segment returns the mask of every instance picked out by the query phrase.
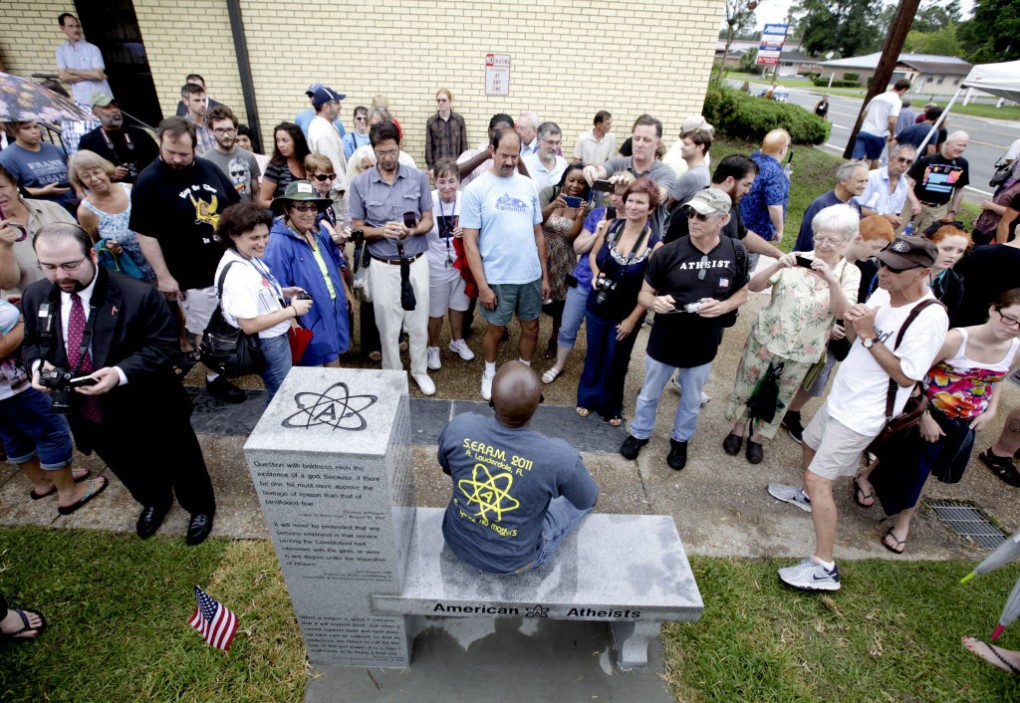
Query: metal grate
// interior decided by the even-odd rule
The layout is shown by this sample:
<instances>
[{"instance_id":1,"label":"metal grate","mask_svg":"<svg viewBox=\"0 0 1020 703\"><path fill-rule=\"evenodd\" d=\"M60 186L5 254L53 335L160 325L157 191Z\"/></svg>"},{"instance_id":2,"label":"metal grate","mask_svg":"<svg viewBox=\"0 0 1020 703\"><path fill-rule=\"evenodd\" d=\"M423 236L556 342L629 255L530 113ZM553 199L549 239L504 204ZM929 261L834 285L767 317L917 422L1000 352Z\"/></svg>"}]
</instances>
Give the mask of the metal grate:
<instances>
[{"instance_id":1,"label":"metal grate","mask_svg":"<svg viewBox=\"0 0 1020 703\"><path fill-rule=\"evenodd\" d=\"M1006 536L1001 530L991 523L986 514L978 507L967 502L948 500L934 500L926 502L940 520L954 532L972 541L985 549L995 549Z\"/></svg>"}]
</instances>

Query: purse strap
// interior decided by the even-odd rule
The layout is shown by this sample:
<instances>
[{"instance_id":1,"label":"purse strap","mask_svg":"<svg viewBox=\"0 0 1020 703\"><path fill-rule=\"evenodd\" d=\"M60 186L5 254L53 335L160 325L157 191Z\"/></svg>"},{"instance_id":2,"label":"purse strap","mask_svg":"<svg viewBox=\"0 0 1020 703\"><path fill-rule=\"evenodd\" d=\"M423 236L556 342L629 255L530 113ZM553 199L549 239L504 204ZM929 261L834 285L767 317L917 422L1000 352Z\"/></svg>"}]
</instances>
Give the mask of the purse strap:
<instances>
[{"instance_id":1,"label":"purse strap","mask_svg":"<svg viewBox=\"0 0 1020 703\"><path fill-rule=\"evenodd\" d=\"M917 318L923 310L932 305L938 305L944 307L941 302L933 298L929 298L920 302L912 308L900 329L897 335L893 350L894 351L899 347L908 328ZM887 422L893 418L894 414L895 397L897 392L898 383L890 376L889 385L887 392L886 407L885 411Z\"/></svg>"},{"instance_id":2,"label":"purse strap","mask_svg":"<svg viewBox=\"0 0 1020 703\"><path fill-rule=\"evenodd\" d=\"M218 278L217 287L218 299L222 300L223 287L227 273L231 265L238 262L235 259L226 263Z\"/></svg>"}]
</instances>

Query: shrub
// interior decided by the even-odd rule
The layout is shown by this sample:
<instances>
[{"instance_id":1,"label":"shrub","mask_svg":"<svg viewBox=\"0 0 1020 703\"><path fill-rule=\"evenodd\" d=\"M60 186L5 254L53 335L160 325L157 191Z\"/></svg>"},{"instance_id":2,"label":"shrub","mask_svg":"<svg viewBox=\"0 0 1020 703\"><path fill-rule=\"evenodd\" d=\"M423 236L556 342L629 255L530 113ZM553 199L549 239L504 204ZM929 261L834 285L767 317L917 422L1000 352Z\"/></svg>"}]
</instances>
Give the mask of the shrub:
<instances>
[{"instance_id":1,"label":"shrub","mask_svg":"<svg viewBox=\"0 0 1020 703\"><path fill-rule=\"evenodd\" d=\"M706 94L702 115L721 133L746 142L760 142L766 133L775 128L784 128L790 133L794 143L807 144L821 144L827 139L831 128L831 124L794 104L769 101L749 95L733 88L719 87L710 87Z\"/></svg>"},{"instance_id":2,"label":"shrub","mask_svg":"<svg viewBox=\"0 0 1020 703\"><path fill-rule=\"evenodd\" d=\"M859 82L859 74L855 73L843 72L843 80L850 81Z\"/></svg>"},{"instance_id":3,"label":"shrub","mask_svg":"<svg viewBox=\"0 0 1020 703\"><path fill-rule=\"evenodd\" d=\"M860 83L856 81L848 81L839 79L833 80L830 87L828 77L818 77L813 80L813 84L818 87L849 88L860 88Z\"/></svg>"}]
</instances>

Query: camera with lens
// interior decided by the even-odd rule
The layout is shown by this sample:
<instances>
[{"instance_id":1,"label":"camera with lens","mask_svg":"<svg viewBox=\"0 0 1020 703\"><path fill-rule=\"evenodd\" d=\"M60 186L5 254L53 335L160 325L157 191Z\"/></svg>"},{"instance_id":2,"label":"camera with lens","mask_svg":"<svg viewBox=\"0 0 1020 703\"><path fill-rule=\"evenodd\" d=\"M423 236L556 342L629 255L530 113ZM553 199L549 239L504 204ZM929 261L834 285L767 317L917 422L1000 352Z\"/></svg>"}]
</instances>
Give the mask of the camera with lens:
<instances>
[{"instance_id":1,"label":"camera with lens","mask_svg":"<svg viewBox=\"0 0 1020 703\"><path fill-rule=\"evenodd\" d=\"M350 234L348 241L356 243L363 242L365 238L364 231L361 229L353 229Z\"/></svg>"},{"instance_id":2,"label":"camera with lens","mask_svg":"<svg viewBox=\"0 0 1020 703\"><path fill-rule=\"evenodd\" d=\"M67 414L71 409L71 380L74 376L69 370L61 368L53 368L40 371L39 384L51 390L50 396L52 401L52 407L55 412Z\"/></svg>"},{"instance_id":3,"label":"camera with lens","mask_svg":"<svg viewBox=\"0 0 1020 703\"><path fill-rule=\"evenodd\" d=\"M610 294L616 290L618 283L601 272L596 279L595 283L596 297L596 304L601 305L607 301Z\"/></svg>"}]
</instances>

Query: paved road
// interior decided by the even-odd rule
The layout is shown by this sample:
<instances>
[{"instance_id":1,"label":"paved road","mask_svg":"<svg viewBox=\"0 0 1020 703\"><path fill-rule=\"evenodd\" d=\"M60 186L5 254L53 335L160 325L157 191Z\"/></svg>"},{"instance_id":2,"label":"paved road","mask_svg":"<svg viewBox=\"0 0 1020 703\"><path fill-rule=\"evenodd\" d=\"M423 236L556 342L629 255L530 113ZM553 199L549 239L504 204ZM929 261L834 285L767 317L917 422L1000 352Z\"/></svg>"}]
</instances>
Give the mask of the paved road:
<instances>
[{"instance_id":1,"label":"paved road","mask_svg":"<svg viewBox=\"0 0 1020 703\"><path fill-rule=\"evenodd\" d=\"M950 131L961 128L970 134L971 142L965 155L971 166L971 185L968 189L965 199L969 202L977 203L991 195L988 183L994 170L993 165L1014 140L1020 137L1020 126L1012 121L961 115L951 112L948 118ZM829 140L823 147L829 152L841 156L862 103L862 99L831 95L829 100L830 104L829 119L833 124ZM789 101L812 111L823 89L805 86L805 88L790 88ZM739 83L730 81L736 88Z\"/></svg>"}]
</instances>

